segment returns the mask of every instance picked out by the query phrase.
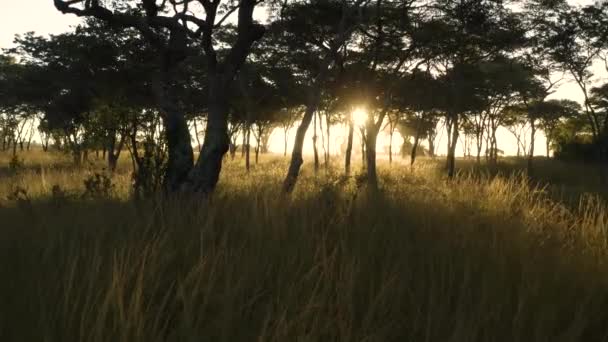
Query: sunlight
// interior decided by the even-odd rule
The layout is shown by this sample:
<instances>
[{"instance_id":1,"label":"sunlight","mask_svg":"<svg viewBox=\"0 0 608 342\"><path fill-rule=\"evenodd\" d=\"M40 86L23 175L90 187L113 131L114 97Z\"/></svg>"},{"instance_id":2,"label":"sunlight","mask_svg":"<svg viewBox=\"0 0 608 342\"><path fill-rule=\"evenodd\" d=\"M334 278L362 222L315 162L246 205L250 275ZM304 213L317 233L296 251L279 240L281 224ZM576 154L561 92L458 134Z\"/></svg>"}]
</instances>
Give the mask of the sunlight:
<instances>
[{"instance_id":1,"label":"sunlight","mask_svg":"<svg viewBox=\"0 0 608 342\"><path fill-rule=\"evenodd\" d=\"M356 127L365 127L366 124L368 119L368 114L366 110L362 108L358 107L352 113L352 119Z\"/></svg>"}]
</instances>

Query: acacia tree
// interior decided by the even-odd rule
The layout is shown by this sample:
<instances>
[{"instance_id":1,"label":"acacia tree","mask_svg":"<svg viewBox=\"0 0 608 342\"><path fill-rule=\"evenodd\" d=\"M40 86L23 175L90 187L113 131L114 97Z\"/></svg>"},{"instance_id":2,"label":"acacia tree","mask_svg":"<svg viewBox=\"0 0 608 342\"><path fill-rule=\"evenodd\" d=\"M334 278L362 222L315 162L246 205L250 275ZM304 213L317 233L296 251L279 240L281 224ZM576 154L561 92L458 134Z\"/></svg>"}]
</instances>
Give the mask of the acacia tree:
<instances>
[{"instance_id":1,"label":"acacia tree","mask_svg":"<svg viewBox=\"0 0 608 342\"><path fill-rule=\"evenodd\" d=\"M289 57L293 70L304 75L306 79L306 98L305 110L297 130L289 168L283 184L283 192L290 193L295 187L303 160L302 154L305 135L320 104L322 91L332 71L332 67L340 64L341 56L340 52L351 37L359 22L358 11L369 0L339 1L326 0L291 4L287 8L282 8L273 32L283 32L275 41Z\"/></svg>"},{"instance_id":2,"label":"acacia tree","mask_svg":"<svg viewBox=\"0 0 608 342\"><path fill-rule=\"evenodd\" d=\"M129 1L125 4L109 7L96 0L54 0L55 7L62 12L88 17L94 17L107 22L116 27L136 29L159 51L158 74L153 77L156 100L161 111L167 139L169 157L167 169L166 188L170 191L184 190L205 193L211 192L216 186L221 169L222 159L229 147L228 124L230 89L231 82L248 55L252 46L264 33L264 27L253 21L253 11L258 2L254 0L241 0L225 9L221 0L173 0L163 1L159 4L154 0ZM203 50L206 63L208 114L206 132L201 153L194 167L191 141L186 118L177 104L176 94L170 92L170 84L175 81L175 68L188 59L188 47L196 44ZM220 54L215 44L218 32L228 17L235 12L237 17L236 34L227 52Z\"/></svg>"},{"instance_id":3,"label":"acacia tree","mask_svg":"<svg viewBox=\"0 0 608 342\"><path fill-rule=\"evenodd\" d=\"M591 67L605 49L608 38L608 30L604 27L608 20L608 15L604 12L608 8L606 4L593 5L580 8L570 6L564 1L539 5L546 15L538 20L538 37L539 45L545 48L545 52L558 68L566 72L573 78L580 89L584 98L583 107L591 128L594 139L598 139L603 133L604 129L608 124L600 120L590 100L590 91L593 74Z\"/></svg>"},{"instance_id":4,"label":"acacia tree","mask_svg":"<svg viewBox=\"0 0 608 342\"><path fill-rule=\"evenodd\" d=\"M548 100L543 102L541 107L537 112L538 116L539 128L543 130L546 138L546 153L548 158L549 156L552 144L556 143L555 138L557 134L558 127L562 121L579 116L581 108L580 104L574 101L565 99L559 100Z\"/></svg>"},{"instance_id":5,"label":"acacia tree","mask_svg":"<svg viewBox=\"0 0 608 342\"><path fill-rule=\"evenodd\" d=\"M453 177L455 165L455 150L459 134L460 122L471 113L478 113L484 109L484 101L488 100L480 90L485 86L479 76L480 65L513 54L525 42L521 19L503 2L478 0L450 1L438 0L434 10L434 31L437 39L430 42L428 48L437 51L433 63L434 68L441 76L446 101L445 110L446 115L445 124L448 131L448 143L447 172L449 177Z\"/></svg>"}]
</instances>

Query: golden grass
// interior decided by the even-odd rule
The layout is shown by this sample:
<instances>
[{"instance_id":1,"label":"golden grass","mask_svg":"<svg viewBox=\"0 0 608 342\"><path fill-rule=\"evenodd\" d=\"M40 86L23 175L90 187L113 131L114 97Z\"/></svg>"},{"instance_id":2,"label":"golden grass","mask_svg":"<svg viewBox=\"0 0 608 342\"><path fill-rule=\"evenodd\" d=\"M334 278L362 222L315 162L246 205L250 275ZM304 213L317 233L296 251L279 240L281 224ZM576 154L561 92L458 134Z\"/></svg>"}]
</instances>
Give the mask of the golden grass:
<instances>
[{"instance_id":1,"label":"golden grass","mask_svg":"<svg viewBox=\"0 0 608 342\"><path fill-rule=\"evenodd\" d=\"M63 164L40 171L29 169L2 175L0 194L4 199L15 183L26 188L30 201L3 201L0 214L0 341L488 341L608 341L608 246L606 206L603 201L592 195L583 196L576 208L553 200L546 189L531 188L523 177L484 178L470 172L449 183L437 171L438 163L424 160L413 173L401 165L381 165L382 192L369 194L354 178L343 178L338 170L316 175L307 166L296 192L290 198L280 195L280 181L287 163L280 158L266 158L247 175L239 158L226 163L218 192L210 199L128 201L128 169L125 165L116 176L116 197L92 200L79 198L83 179L99 167L76 171ZM52 197L49 188L56 184L74 196Z\"/></svg>"}]
</instances>

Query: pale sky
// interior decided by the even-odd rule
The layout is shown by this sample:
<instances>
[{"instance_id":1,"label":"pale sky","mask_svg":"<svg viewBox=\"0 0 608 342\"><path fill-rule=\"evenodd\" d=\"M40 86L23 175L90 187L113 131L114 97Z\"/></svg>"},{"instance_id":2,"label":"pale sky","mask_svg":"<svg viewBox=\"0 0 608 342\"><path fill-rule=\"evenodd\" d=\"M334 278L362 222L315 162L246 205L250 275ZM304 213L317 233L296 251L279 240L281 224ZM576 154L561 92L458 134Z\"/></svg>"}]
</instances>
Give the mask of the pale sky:
<instances>
[{"instance_id":1,"label":"pale sky","mask_svg":"<svg viewBox=\"0 0 608 342\"><path fill-rule=\"evenodd\" d=\"M69 30L71 26L78 24L80 19L73 15L64 15L55 9L52 0L20 0L16 1L6 0L0 0L0 48L8 48L12 46L14 35L32 31L38 34L57 34ZM581 91L573 81L567 78L550 98L565 98L580 101L582 97ZM502 132L499 138L499 148L504 149L507 154L515 154L516 147L515 140L510 133ZM594 67L595 79L599 84L608 81L608 75L602 65L598 63ZM544 137L539 137L537 153L541 155L545 154ZM581 4L593 3L593 0L576 0L575 2Z\"/></svg>"}]
</instances>

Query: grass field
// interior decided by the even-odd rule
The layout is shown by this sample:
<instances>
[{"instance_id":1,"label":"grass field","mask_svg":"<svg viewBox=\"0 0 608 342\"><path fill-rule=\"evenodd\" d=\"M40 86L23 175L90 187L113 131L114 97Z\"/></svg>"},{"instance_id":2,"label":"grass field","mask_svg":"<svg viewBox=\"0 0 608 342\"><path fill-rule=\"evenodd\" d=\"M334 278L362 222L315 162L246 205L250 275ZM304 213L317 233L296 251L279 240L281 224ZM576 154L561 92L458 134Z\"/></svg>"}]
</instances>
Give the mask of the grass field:
<instances>
[{"instance_id":1,"label":"grass field","mask_svg":"<svg viewBox=\"0 0 608 342\"><path fill-rule=\"evenodd\" d=\"M608 341L608 212L594 167L541 159L537 161L537 177L531 184L521 174L522 161L506 160L493 170L460 159L461 172L458 178L449 182L442 175L443 160L420 160L413 171L401 163L380 165L381 192L368 193L357 179L343 177L338 166L315 176L308 163L296 191L290 198L280 194L280 184L288 162L281 157L266 157L247 174L239 157L226 163L218 190L211 199L129 200L129 169L126 160L112 178L113 186L110 195L82 197L84 180L102 169L102 161L81 168L73 168L66 157L35 152L23 154L24 162L20 170L9 170L9 156L0 155L0 341L523 341Z\"/></svg>"}]
</instances>

